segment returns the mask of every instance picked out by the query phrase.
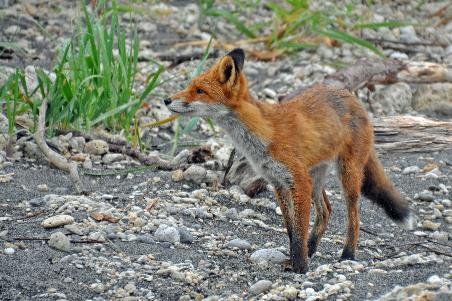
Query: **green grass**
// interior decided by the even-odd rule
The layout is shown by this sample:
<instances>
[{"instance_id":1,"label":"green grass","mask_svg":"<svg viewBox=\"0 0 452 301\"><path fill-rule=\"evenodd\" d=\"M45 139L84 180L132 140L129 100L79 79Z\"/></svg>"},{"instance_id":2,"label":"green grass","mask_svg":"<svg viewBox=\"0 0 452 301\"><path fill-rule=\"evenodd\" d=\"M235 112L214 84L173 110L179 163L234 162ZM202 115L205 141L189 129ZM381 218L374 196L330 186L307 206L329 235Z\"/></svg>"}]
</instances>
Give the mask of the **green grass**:
<instances>
[{"instance_id":1,"label":"green grass","mask_svg":"<svg viewBox=\"0 0 452 301\"><path fill-rule=\"evenodd\" d=\"M10 122L10 129L14 126L17 108L22 108L24 104L31 103L39 105L39 99L48 98L49 106L46 118L48 129L72 129L88 131L94 127L102 125L107 129L113 131L123 130L126 136L130 138L138 133L134 128L136 111L140 108L145 100L159 84L160 75L165 68L154 61L155 69L153 73L149 75L142 91L137 91L135 79L138 71L137 67L139 51L139 41L136 26L129 35L121 25L120 14L127 10L122 6L116 6L116 0L112 2L99 18L89 13L87 7L83 6L84 22L80 22L72 36L60 49L56 65L52 70L55 75L54 80L42 70L37 70L39 98L27 95L26 82L23 72L19 70L9 78L5 85L0 89L0 102L4 99L7 117ZM99 5L106 5L104 1L100 1ZM33 107L32 111L37 113L37 108Z\"/></svg>"},{"instance_id":2,"label":"green grass","mask_svg":"<svg viewBox=\"0 0 452 301\"><path fill-rule=\"evenodd\" d=\"M233 10L221 9L216 0L199 0L200 12L200 25L208 18L222 18L247 38L266 37L265 44L270 51L281 50L288 53L306 48L316 47L322 37L368 49L383 58L383 52L370 42L358 36L360 30L365 28L370 29L402 27L410 24L400 21L391 21L375 23L364 22L362 17L354 13L354 4L349 4L343 7L338 6L319 9L312 9L310 0L288 0L261 4L259 0L252 5L247 6L241 1L234 1ZM252 17L245 22L239 20L238 15L245 13L252 16L254 11L259 5L264 5L273 12L272 21L265 23L253 21ZM211 32L215 36L215 28Z\"/></svg>"}]
</instances>

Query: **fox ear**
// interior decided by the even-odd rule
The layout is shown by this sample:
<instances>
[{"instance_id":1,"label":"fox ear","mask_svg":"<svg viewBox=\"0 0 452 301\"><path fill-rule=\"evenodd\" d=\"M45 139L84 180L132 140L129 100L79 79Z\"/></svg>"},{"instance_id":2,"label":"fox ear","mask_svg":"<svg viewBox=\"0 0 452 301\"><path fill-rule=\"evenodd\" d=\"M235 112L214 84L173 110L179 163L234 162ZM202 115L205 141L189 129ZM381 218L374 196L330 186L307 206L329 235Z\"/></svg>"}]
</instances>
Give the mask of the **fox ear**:
<instances>
[{"instance_id":1,"label":"fox ear","mask_svg":"<svg viewBox=\"0 0 452 301\"><path fill-rule=\"evenodd\" d=\"M237 48L228 53L220 62L219 72L220 82L225 83L229 81L234 84L237 78L238 74L242 71L244 63L245 54L243 50L239 48Z\"/></svg>"},{"instance_id":2,"label":"fox ear","mask_svg":"<svg viewBox=\"0 0 452 301\"><path fill-rule=\"evenodd\" d=\"M242 71L244 63L245 57L245 52L240 48L236 48L228 53L227 56L229 56L233 59L234 63L237 73L239 73Z\"/></svg>"}]
</instances>

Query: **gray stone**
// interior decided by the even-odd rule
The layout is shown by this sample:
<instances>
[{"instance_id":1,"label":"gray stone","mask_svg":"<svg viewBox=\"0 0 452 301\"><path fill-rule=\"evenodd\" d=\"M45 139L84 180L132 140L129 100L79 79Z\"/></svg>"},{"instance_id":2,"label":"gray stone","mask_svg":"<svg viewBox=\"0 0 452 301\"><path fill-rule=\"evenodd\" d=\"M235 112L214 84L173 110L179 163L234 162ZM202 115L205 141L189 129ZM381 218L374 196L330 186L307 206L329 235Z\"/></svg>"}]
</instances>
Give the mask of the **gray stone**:
<instances>
[{"instance_id":1,"label":"gray stone","mask_svg":"<svg viewBox=\"0 0 452 301\"><path fill-rule=\"evenodd\" d=\"M180 234L179 232L176 228L163 224L161 225L160 225L156 231L155 230L154 236L158 241L165 242L176 243L180 242Z\"/></svg>"},{"instance_id":2,"label":"gray stone","mask_svg":"<svg viewBox=\"0 0 452 301\"><path fill-rule=\"evenodd\" d=\"M193 235L190 232L187 228L183 227L178 227L177 229L180 235L180 242L184 243L189 244L193 243L194 239Z\"/></svg>"},{"instance_id":3,"label":"gray stone","mask_svg":"<svg viewBox=\"0 0 452 301\"><path fill-rule=\"evenodd\" d=\"M435 198L431 191L424 191L420 193L414 198L421 200L421 201L430 202L434 201Z\"/></svg>"},{"instance_id":4,"label":"gray stone","mask_svg":"<svg viewBox=\"0 0 452 301\"><path fill-rule=\"evenodd\" d=\"M89 154L96 155L102 155L108 152L109 148L107 142L106 142L102 140L93 140L86 143L84 151Z\"/></svg>"},{"instance_id":5,"label":"gray stone","mask_svg":"<svg viewBox=\"0 0 452 301\"><path fill-rule=\"evenodd\" d=\"M400 40L404 42L411 43L415 43L420 41L413 26L408 26L400 28Z\"/></svg>"},{"instance_id":6,"label":"gray stone","mask_svg":"<svg viewBox=\"0 0 452 301\"><path fill-rule=\"evenodd\" d=\"M44 205L45 203L45 202L44 198L40 197L38 198L34 198L30 200L28 201L30 202L28 202L30 206L35 207L39 207Z\"/></svg>"},{"instance_id":7,"label":"gray stone","mask_svg":"<svg viewBox=\"0 0 452 301\"><path fill-rule=\"evenodd\" d=\"M71 244L69 239L64 233L60 232L56 232L52 234L51 235L48 244L49 246L58 250L65 251L69 251L71 247Z\"/></svg>"},{"instance_id":8,"label":"gray stone","mask_svg":"<svg viewBox=\"0 0 452 301\"><path fill-rule=\"evenodd\" d=\"M153 238L150 234L146 234L142 235L139 235L137 236L136 241L145 243L150 244L155 244L155 240Z\"/></svg>"},{"instance_id":9,"label":"gray stone","mask_svg":"<svg viewBox=\"0 0 452 301\"><path fill-rule=\"evenodd\" d=\"M250 259L253 263L267 262L276 263L281 263L285 261L287 259L285 255L281 252L275 249L260 249L251 254Z\"/></svg>"},{"instance_id":10,"label":"gray stone","mask_svg":"<svg viewBox=\"0 0 452 301\"><path fill-rule=\"evenodd\" d=\"M206 169L204 167L196 165L193 165L188 168L188 169L184 171L184 179L198 184L202 183L207 173Z\"/></svg>"},{"instance_id":11,"label":"gray stone","mask_svg":"<svg viewBox=\"0 0 452 301\"><path fill-rule=\"evenodd\" d=\"M239 218L239 216L236 208L231 208L227 210L225 214L225 217L232 220L235 220Z\"/></svg>"},{"instance_id":12,"label":"gray stone","mask_svg":"<svg viewBox=\"0 0 452 301\"><path fill-rule=\"evenodd\" d=\"M259 281L255 283L251 286L249 290L250 294L257 295L258 295L267 291L271 288L272 284L272 282L268 280L259 280Z\"/></svg>"},{"instance_id":13,"label":"gray stone","mask_svg":"<svg viewBox=\"0 0 452 301\"><path fill-rule=\"evenodd\" d=\"M46 185L48 184L39 184L41 185L37 185L37 188L39 192L48 192L49 190L48 186Z\"/></svg>"},{"instance_id":14,"label":"gray stone","mask_svg":"<svg viewBox=\"0 0 452 301\"><path fill-rule=\"evenodd\" d=\"M102 159L103 163L108 164L109 164L120 161L124 159L124 156L122 154L114 153L107 153L109 154L105 154Z\"/></svg>"},{"instance_id":15,"label":"gray stone","mask_svg":"<svg viewBox=\"0 0 452 301\"><path fill-rule=\"evenodd\" d=\"M228 242L227 242L225 246L228 248L237 248L243 250L247 250L251 249L251 245L248 241L241 239L234 239Z\"/></svg>"}]
</instances>

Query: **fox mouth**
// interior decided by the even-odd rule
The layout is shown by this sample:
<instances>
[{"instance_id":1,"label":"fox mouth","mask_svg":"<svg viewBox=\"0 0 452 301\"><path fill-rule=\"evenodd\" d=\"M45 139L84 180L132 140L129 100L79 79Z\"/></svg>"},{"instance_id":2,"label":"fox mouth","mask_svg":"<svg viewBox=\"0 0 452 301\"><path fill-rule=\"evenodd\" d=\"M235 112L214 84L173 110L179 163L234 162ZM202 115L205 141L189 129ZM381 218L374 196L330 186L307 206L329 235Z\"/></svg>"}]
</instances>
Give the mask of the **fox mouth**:
<instances>
[{"instance_id":1,"label":"fox mouth","mask_svg":"<svg viewBox=\"0 0 452 301\"><path fill-rule=\"evenodd\" d=\"M172 108L171 106L168 106L168 109L172 112L174 113L183 115L184 114L189 114L194 112L195 110L189 108L185 108L181 110L181 109Z\"/></svg>"}]
</instances>

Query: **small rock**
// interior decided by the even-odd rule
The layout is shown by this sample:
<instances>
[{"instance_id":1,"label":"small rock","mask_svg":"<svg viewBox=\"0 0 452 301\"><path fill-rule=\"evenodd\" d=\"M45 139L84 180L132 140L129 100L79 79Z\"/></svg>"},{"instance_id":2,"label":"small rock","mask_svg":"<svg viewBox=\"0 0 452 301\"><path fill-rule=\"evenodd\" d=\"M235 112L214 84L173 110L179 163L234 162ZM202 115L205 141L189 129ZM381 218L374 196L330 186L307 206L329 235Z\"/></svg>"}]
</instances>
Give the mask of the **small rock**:
<instances>
[{"instance_id":1,"label":"small rock","mask_svg":"<svg viewBox=\"0 0 452 301\"><path fill-rule=\"evenodd\" d=\"M259 281L252 285L249 290L250 294L257 295L264 292L268 291L271 287L272 286L272 282L268 280L259 280Z\"/></svg>"},{"instance_id":2,"label":"small rock","mask_svg":"<svg viewBox=\"0 0 452 301\"><path fill-rule=\"evenodd\" d=\"M427 280L427 282L432 284L440 286L442 285L444 281L440 277L436 275L434 275L430 276Z\"/></svg>"},{"instance_id":3,"label":"small rock","mask_svg":"<svg viewBox=\"0 0 452 301\"><path fill-rule=\"evenodd\" d=\"M234 239L228 242L227 242L225 246L228 248L237 248L243 250L247 250L251 249L251 245L248 241L241 239Z\"/></svg>"},{"instance_id":4,"label":"small rock","mask_svg":"<svg viewBox=\"0 0 452 301\"><path fill-rule=\"evenodd\" d=\"M297 298L298 294L299 291L296 288L292 287L288 287L290 288L286 288L283 292L284 297L285 297L289 300L295 300Z\"/></svg>"},{"instance_id":5,"label":"small rock","mask_svg":"<svg viewBox=\"0 0 452 301\"><path fill-rule=\"evenodd\" d=\"M10 247L6 248L5 248L3 252L4 254L9 255L13 255L15 253L15 249Z\"/></svg>"},{"instance_id":6,"label":"small rock","mask_svg":"<svg viewBox=\"0 0 452 301\"><path fill-rule=\"evenodd\" d=\"M41 224L42 227L47 228L54 228L56 227L74 223L74 219L72 216L68 215L58 215L51 217L44 220Z\"/></svg>"},{"instance_id":7,"label":"small rock","mask_svg":"<svg viewBox=\"0 0 452 301\"><path fill-rule=\"evenodd\" d=\"M193 243L194 239L192 234L191 234L189 230L184 227L178 227L177 229L180 235L180 242L183 243L189 244Z\"/></svg>"},{"instance_id":8,"label":"small rock","mask_svg":"<svg viewBox=\"0 0 452 301\"><path fill-rule=\"evenodd\" d=\"M422 225L422 228L426 230L435 231L442 225L439 223L435 223L429 220L425 220Z\"/></svg>"},{"instance_id":9,"label":"small rock","mask_svg":"<svg viewBox=\"0 0 452 301\"><path fill-rule=\"evenodd\" d=\"M28 201L30 202L28 202L30 206L35 207L39 207L44 205L45 203L45 202L44 198L40 197L41 198L35 198Z\"/></svg>"},{"instance_id":10,"label":"small rock","mask_svg":"<svg viewBox=\"0 0 452 301\"><path fill-rule=\"evenodd\" d=\"M176 228L163 224L159 226L154 235L157 240L163 242L167 242L176 243L180 242L180 234L178 230Z\"/></svg>"},{"instance_id":11,"label":"small rock","mask_svg":"<svg viewBox=\"0 0 452 301\"><path fill-rule=\"evenodd\" d=\"M184 172L180 169L176 169L178 170L173 171L171 175L171 177L172 181L177 182L178 182L182 181L184 177Z\"/></svg>"},{"instance_id":12,"label":"small rock","mask_svg":"<svg viewBox=\"0 0 452 301\"><path fill-rule=\"evenodd\" d=\"M424 191L420 193L414 198L421 200L421 201L430 202L434 201L434 195L429 191Z\"/></svg>"},{"instance_id":13,"label":"small rock","mask_svg":"<svg viewBox=\"0 0 452 301\"><path fill-rule=\"evenodd\" d=\"M105 290L105 286L101 283L94 283L90 285L90 287L94 292L99 293L103 293Z\"/></svg>"},{"instance_id":14,"label":"small rock","mask_svg":"<svg viewBox=\"0 0 452 301\"><path fill-rule=\"evenodd\" d=\"M445 207L451 207L452 205L452 204L451 200L447 199L443 199L441 202L441 204Z\"/></svg>"},{"instance_id":15,"label":"small rock","mask_svg":"<svg viewBox=\"0 0 452 301\"><path fill-rule=\"evenodd\" d=\"M417 166L409 166L405 168L404 168L402 172L402 174L406 175L409 174L415 174L420 172L420 168Z\"/></svg>"},{"instance_id":16,"label":"small rock","mask_svg":"<svg viewBox=\"0 0 452 301\"><path fill-rule=\"evenodd\" d=\"M282 253L279 251L275 249L260 249L251 254L250 259L253 263L267 262L276 263L281 263L285 261L286 260L286 256Z\"/></svg>"},{"instance_id":17,"label":"small rock","mask_svg":"<svg viewBox=\"0 0 452 301\"><path fill-rule=\"evenodd\" d=\"M108 152L109 148L107 142L106 142L102 140L93 140L86 143L84 151L89 154L96 155L102 155Z\"/></svg>"},{"instance_id":18,"label":"small rock","mask_svg":"<svg viewBox=\"0 0 452 301\"><path fill-rule=\"evenodd\" d=\"M204 167L196 165L193 165L188 168L188 169L184 171L183 175L185 180L190 181L191 181L198 184L202 183L207 173L206 169Z\"/></svg>"},{"instance_id":19,"label":"small rock","mask_svg":"<svg viewBox=\"0 0 452 301\"><path fill-rule=\"evenodd\" d=\"M439 231L435 231L435 232L429 235L429 237L435 240L444 241L448 241L448 233L446 232Z\"/></svg>"},{"instance_id":20,"label":"small rock","mask_svg":"<svg viewBox=\"0 0 452 301\"><path fill-rule=\"evenodd\" d=\"M273 89L268 88L264 88L266 89L263 89L264 94L268 97L272 99L274 99L275 98L277 94L276 93Z\"/></svg>"},{"instance_id":21,"label":"small rock","mask_svg":"<svg viewBox=\"0 0 452 301\"><path fill-rule=\"evenodd\" d=\"M37 188L39 192L48 192L49 190L48 186L46 185L48 184L39 184L41 185L37 185Z\"/></svg>"},{"instance_id":22,"label":"small rock","mask_svg":"<svg viewBox=\"0 0 452 301\"><path fill-rule=\"evenodd\" d=\"M69 251L71 246L69 238L63 233L61 232L56 232L51 235L49 240L48 243L49 246L58 250L65 251Z\"/></svg>"},{"instance_id":23,"label":"small rock","mask_svg":"<svg viewBox=\"0 0 452 301\"><path fill-rule=\"evenodd\" d=\"M107 153L109 154L105 154L102 159L103 163L108 164L109 164L120 161L124 159L124 156L122 154L114 153Z\"/></svg>"},{"instance_id":24,"label":"small rock","mask_svg":"<svg viewBox=\"0 0 452 301\"><path fill-rule=\"evenodd\" d=\"M400 40L404 41L402 42L412 43L416 43L420 41L413 26L408 26L400 28Z\"/></svg>"},{"instance_id":25,"label":"small rock","mask_svg":"<svg viewBox=\"0 0 452 301\"><path fill-rule=\"evenodd\" d=\"M235 220L239 218L239 216L236 208L231 208L227 210L225 214L225 217L232 220Z\"/></svg>"}]
</instances>

